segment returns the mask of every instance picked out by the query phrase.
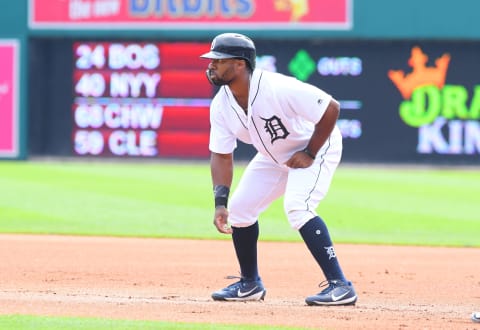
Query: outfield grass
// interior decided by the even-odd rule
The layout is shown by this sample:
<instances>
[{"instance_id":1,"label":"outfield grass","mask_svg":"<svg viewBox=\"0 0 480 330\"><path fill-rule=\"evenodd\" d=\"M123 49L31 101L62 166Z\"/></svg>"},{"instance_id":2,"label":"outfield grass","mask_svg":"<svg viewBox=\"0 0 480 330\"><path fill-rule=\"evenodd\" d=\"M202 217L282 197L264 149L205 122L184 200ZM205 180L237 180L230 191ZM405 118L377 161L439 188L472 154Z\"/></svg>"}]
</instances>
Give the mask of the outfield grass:
<instances>
[{"instance_id":1,"label":"outfield grass","mask_svg":"<svg viewBox=\"0 0 480 330\"><path fill-rule=\"evenodd\" d=\"M6 161L0 163L0 186L3 194L0 200L0 233L23 233L56 234L223 239L229 238L217 233L212 224L213 208L209 166L205 163L126 163L49 161L26 162ZM355 167L342 165L337 172L328 195L317 210L329 226L334 242L341 243L398 244L444 246L480 246L478 235L480 231L480 204L478 198L480 183L480 171L455 169ZM300 241L298 233L290 228L282 210L282 200L277 200L260 219L261 240ZM239 179L244 167L239 164L235 170L235 183Z\"/></svg>"}]
</instances>

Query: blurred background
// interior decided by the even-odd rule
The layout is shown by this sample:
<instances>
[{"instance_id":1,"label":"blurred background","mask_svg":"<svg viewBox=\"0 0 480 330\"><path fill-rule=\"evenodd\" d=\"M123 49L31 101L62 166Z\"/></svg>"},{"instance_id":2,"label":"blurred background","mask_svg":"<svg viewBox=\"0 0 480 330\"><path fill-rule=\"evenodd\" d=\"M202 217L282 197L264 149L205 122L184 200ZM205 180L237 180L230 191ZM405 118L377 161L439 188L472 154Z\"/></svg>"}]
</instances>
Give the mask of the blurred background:
<instances>
[{"instance_id":1,"label":"blurred background","mask_svg":"<svg viewBox=\"0 0 480 330\"><path fill-rule=\"evenodd\" d=\"M480 161L480 30L477 23L480 2L435 0L393 2L378 0L361 1L351 0L18 0L3 1L0 13L0 159L26 159L34 157L70 157L82 159L208 159L209 103L216 90L206 81L204 71L209 62L198 57L209 49L212 38L222 32L239 32L250 36L256 43L258 68L285 73L322 88L340 101L342 108L339 124L344 138L344 161L354 163L478 165ZM251 146L240 144L236 154L237 159L249 159L253 153Z\"/></svg>"}]
</instances>

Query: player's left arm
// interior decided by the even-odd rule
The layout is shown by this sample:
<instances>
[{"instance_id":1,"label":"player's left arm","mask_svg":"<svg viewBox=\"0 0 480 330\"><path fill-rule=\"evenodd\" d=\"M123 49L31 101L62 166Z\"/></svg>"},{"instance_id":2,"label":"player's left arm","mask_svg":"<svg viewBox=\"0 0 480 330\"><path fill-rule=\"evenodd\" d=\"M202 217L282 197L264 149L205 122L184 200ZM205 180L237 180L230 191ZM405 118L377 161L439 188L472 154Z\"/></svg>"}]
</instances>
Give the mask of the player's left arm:
<instances>
[{"instance_id":1,"label":"player's left arm","mask_svg":"<svg viewBox=\"0 0 480 330\"><path fill-rule=\"evenodd\" d=\"M333 130L339 117L340 107L339 102L332 98L319 122L315 126L314 131L305 149L296 152L292 156L285 164L291 168L306 168L312 165L317 154L320 149L326 142Z\"/></svg>"}]
</instances>

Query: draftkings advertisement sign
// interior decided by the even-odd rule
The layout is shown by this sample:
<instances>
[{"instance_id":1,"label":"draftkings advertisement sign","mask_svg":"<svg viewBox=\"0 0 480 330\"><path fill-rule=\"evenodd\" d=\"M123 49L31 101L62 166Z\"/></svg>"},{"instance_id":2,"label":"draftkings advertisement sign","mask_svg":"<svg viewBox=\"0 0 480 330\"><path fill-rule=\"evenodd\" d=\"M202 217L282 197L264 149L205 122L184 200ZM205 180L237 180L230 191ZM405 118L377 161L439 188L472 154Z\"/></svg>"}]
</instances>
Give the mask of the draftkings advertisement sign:
<instances>
[{"instance_id":1,"label":"draftkings advertisement sign","mask_svg":"<svg viewBox=\"0 0 480 330\"><path fill-rule=\"evenodd\" d=\"M463 155L478 155L480 151L480 86L473 75L471 82L465 82L466 71L462 71L461 76L458 71L463 66L462 59L454 50L440 54L433 53L437 56L430 61L428 54L424 52L420 46L413 46L407 63L411 67L409 72L393 69L388 71L388 76L401 95L403 100L399 103L398 113L404 124L418 130L418 136L416 150L418 154ZM462 69L478 71L473 65ZM452 79L447 79L450 70ZM455 78L459 80L454 84Z\"/></svg>"},{"instance_id":2,"label":"draftkings advertisement sign","mask_svg":"<svg viewBox=\"0 0 480 330\"><path fill-rule=\"evenodd\" d=\"M358 161L439 163L480 163L480 61L480 47L473 43L419 42L313 42L256 43L259 50L258 64L266 69L285 73L320 87L330 93L341 102L342 109L338 124L343 134L345 149L343 160Z\"/></svg>"},{"instance_id":3,"label":"draftkings advertisement sign","mask_svg":"<svg viewBox=\"0 0 480 330\"><path fill-rule=\"evenodd\" d=\"M311 42L259 43L260 55L258 61L265 69L283 72L320 87L330 93L340 101L342 108L338 123L343 134L345 147L344 160L357 161L444 163L480 163L480 61L480 46L474 43L422 42Z\"/></svg>"}]
</instances>

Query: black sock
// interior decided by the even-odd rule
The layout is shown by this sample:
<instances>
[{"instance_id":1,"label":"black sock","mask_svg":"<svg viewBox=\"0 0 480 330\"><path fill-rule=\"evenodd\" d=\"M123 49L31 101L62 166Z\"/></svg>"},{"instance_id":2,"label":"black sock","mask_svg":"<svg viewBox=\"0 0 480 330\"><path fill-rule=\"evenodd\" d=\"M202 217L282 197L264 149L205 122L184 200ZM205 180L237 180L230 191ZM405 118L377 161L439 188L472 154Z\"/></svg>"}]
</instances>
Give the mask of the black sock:
<instances>
[{"instance_id":1,"label":"black sock","mask_svg":"<svg viewBox=\"0 0 480 330\"><path fill-rule=\"evenodd\" d=\"M258 280L259 276L258 274L257 255L257 243L259 235L259 230L258 221L248 227L232 227L233 231L232 236L234 245L242 276L246 281Z\"/></svg>"},{"instance_id":2,"label":"black sock","mask_svg":"<svg viewBox=\"0 0 480 330\"><path fill-rule=\"evenodd\" d=\"M299 230L302 237L308 248L321 268L327 280L339 279L345 281L345 278L338 262L328 230L325 223L320 217L316 216L310 220Z\"/></svg>"}]
</instances>

